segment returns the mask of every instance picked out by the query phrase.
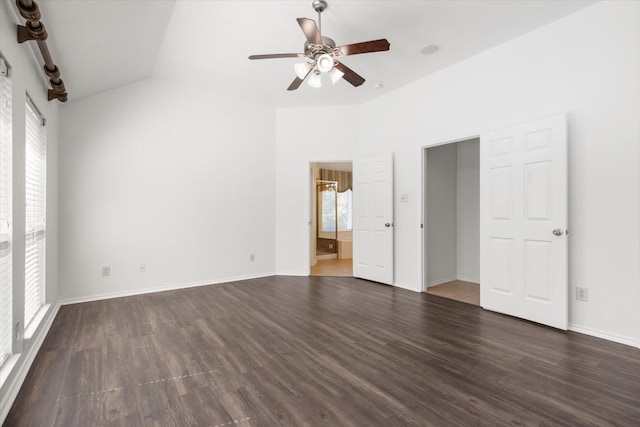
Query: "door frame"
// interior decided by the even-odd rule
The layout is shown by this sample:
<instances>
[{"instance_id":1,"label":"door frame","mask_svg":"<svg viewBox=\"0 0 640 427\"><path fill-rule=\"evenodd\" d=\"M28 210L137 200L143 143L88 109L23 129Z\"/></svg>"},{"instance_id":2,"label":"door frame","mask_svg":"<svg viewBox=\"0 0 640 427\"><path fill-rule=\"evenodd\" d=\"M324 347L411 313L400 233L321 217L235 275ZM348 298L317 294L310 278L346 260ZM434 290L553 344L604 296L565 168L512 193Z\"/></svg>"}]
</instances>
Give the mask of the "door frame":
<instances>
[{"instance_id":1,"label":"door frame","mask_svg":"<svg viewBox=\"0 0 640 427\"><path fill-rule=\"evenodd\" d=\"M471 131L447 137L438 138L419 146L420 151L419 160L421 164L420 205L421 213L420 217L421 225L421 287L420 285L421 292L427 292L427 276L426 257L428 256L426 234L427 226L426 210L427 196L427 187L426 183L427 175L427 149L439 146L466 141L473 139L478 139L481 146L486 137L486 131ZM482 183L480 180L479 184L482 189Z\"/></svg>"}]
</instances>

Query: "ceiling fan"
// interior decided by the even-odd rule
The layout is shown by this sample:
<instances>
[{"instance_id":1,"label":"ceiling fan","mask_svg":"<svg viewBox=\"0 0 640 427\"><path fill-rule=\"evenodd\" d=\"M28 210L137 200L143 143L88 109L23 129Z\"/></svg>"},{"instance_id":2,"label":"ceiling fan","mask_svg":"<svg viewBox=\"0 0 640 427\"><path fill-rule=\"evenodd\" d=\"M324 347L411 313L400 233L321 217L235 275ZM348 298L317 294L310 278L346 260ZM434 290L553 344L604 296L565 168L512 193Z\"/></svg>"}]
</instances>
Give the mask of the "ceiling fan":
<instances>
[{"instance_id":1,"label":"ceiling fan","mask_svg":"<svg viewBox=\"0 0 640 427\"><path fill-rule=\"evenodd\" d=\"M345 45L337 47L333 39L321 35L321 14L327 7L327 2L323 0L314 0L311 5L318 14L319 27L314 20L307 18L297 18L297 21L305 35L307 40L304 45L304 53L293 53L275 54L253 55L249 56L249 60L299 57L308 59L304 62L295 64L294 68L297 76L287 90L292 91L297 89L309 75L308 85L318 89L321 85L321 75L328 72L334 85L341 77L356 88L365 82L364 78L336 59L343 56L382 51L389 51L390 43L385 39L381 39Z\"/></svg>"}]
</instances>

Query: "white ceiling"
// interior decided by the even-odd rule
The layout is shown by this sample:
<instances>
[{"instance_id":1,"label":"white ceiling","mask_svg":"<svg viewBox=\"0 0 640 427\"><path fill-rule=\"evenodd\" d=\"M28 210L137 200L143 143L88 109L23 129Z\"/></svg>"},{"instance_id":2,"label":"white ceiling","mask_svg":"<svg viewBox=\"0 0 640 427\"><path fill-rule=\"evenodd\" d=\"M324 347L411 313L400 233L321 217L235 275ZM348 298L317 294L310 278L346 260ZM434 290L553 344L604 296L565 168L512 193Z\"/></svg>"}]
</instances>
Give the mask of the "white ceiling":
<instances>
[{"instance_id":1,"label":"white ceiling","mask_svg":"<svg viewBox=\"0 0 640 427\"><path fill-rule=\"evenodd\" d=\"M570 14L595 2L578 0L446 1L370 1L328 0L329 6L322 16L322 34L334 39L340 45L386 37L391 45L390 51L345 57L342 61L367 80L363 86L355 88L342 79L334 86L324 80L322 89L313 89L304 84L295 92L285 90L295 77L293 66L300 59L247 60L250 54L302 52L305 38L296 21L297 17L318 18L309 0L269 1L238 1L100 0L88 1L51 0L39 2L49 34L49 43L54 59L59 65L72 101L147 78L151 76L190 86L211 96L218 94L243 98L282 107L353 104L364 102ZM420 48L431 44L439 44L440 50L433 56L420 55ZM375 90L377 82L385 86Z\"/></svg>"}]
</instances>

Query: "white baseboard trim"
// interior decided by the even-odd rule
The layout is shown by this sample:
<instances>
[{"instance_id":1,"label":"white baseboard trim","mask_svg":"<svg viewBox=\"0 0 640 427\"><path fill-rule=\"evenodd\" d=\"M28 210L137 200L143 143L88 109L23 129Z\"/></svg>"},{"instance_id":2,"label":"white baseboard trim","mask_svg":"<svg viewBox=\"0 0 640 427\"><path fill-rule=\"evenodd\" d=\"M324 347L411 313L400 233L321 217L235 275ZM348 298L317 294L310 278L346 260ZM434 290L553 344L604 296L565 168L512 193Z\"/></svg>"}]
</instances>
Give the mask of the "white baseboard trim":
<instances>
[{"instance_id":1,"label":"white baseboard trim","mask_svg":"<svg viewBox=\"0 0 640 427\"><path fill-rule=\"evenodd\" d=\"M251 275L231 277L195 282L160 286L149 288L144 288L110 293L106 293L87 296L64 299L60 301L60 305L67 305L88 302L139 295L189 288L239 281L274 276L275 273L270 272Z\"/></svg>"},{"instance_id":2,"label":"white baseboard trim","mask_svg":"<svg viewBox=\"0 0 640 427\"><path fill-rule=\"evenodd\" d=\"M471 283L478 284L479 286L479 280L474 278L470 278L460 277L458 276L456 280L461 281L463 281Z\"/></svg>"},{"instance_id":3,"label":"white baseboard trim","mask_svg":"<svg viewBox=\"0 0 640 427\"><path fill-rule=\"evenodd\" d=\"M306 272L294 271L282 271L275 273L275 275L282 276L310 276L310 272Z\"/></svg>"},{"instance_id":4,"label":"white baseboard trim","mask_svg":"<svg viewBox=\"0 0 640 427\"><path fill-rule=\"evenodd\" d=\"M445 278L437 280L436 280L429 282L427 282L427 288L435 286L453 281L458 280L457 276L452 276L450 277Z\"/></svg>"},{"instance_id":5,"label":"white baseboard trim","mask_svg":"<svg viewBox=\"0 0 640 427\"><path fill-rule=\"evenodd\" d=\"M568 330L588 335L618 343L635 347L640 349L640 340L635 339L614 334L604 331L592 328L582 326L574 324L568 324Z\"/></svg>"},{"instance_id":6,"label":"white baseboard trim","mask_svg":"<svg viewBox=\"0 0 640 427\"><path fill-rule=\"evenodd\" d=\"M423 291L422 290L413 286L401 283L397 283L397 282L393 284L393 286L407 290L419 293Z\"/></svg>"},{"instance_id":7,"label":"white baseboard trim","mask_svg":"<svg viewBox=\"0 0 640 427\"><path fill-rule=\"evenodd\" d=\"M0 399L0 425L3 424L14 402L34 360L43 342L51 327L60 307L60 303L56 303L48 312L43 319L42 325L28 341L28 343L25 342L26 347L20 355L16 364L18 370L8 378L9 383L2 393Z\"/></svg>"}]
</instances>

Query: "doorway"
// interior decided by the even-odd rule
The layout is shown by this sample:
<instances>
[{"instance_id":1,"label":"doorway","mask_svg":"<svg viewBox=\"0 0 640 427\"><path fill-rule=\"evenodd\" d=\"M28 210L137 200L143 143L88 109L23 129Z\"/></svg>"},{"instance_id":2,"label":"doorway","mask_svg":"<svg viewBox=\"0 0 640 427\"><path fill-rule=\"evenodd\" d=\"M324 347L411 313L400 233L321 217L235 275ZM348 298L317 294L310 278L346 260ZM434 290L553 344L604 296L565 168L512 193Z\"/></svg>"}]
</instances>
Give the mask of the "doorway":
<instances>
[{"instance_id":1,"label":"doorway","mask_svg":"<svg viewBox=\"0 0 640 427\"><path fill-rule=\"evenodd\" d=\"M479 137L426 148L424 150L424 187L425 191L424 204L425 221L424 264L425 268L423 289L429 293L480 306L480 142Z\"/></svg>"},{"instance_id":2,"label":"doorway","mask_svg":"<svg viewBox=\"0 0 640 427\"><path fill-rule=\"evenodd\" d=\"M353 198L352 169L352 162L311 162L311 184L310 189L311 211L311 243L310 276L353 276L352 249L353 244L352 231L352 202Z\"/></svg>"}]
</instances>

